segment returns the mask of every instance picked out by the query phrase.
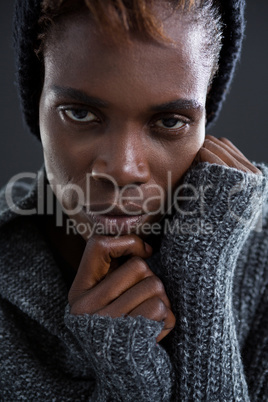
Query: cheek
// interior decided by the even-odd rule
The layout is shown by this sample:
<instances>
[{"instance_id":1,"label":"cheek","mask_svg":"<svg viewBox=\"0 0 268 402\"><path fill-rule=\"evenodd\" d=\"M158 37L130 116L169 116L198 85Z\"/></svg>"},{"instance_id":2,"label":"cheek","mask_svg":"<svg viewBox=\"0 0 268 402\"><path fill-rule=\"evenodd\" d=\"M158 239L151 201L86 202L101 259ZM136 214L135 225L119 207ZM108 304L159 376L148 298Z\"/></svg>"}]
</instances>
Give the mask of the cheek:
<instances>
[{"instance_id":1,"label":"cheek","mask_svg":"<svg viewBox=\"0 0 268 402\"><path fill-rule=\"evenodd\" d=\"M62 128L53 114L48 108L44 108L42 103L40 103L40 131L44 157L45 166L49 182L53 191L61 205L67 210L73 207L77 201L77 192L72 189L79 181L78 176L73 171L73 166L77 166L77 160L75 160L75 152L62 134L63 129Z\"/></svg>"},{"instance_id":2,"label":"cheek","mask_svg":"<svg viewBox=\"0 0 268 402\"><path fill-rule=\"evenodd\" d=\"M195 158L198 153L204 142L205 136L205 118L199 126L189 135L181 139L175 146L175 144L171 147L165 166L162 166L162 170L169 173L169 183L164 183L167 187L171 184L173 192L180 182L185 174L191 166ZM167 173L165 176L167 177Z\"/></svg>"},{"instance_id":3,"label":"cheek","mask_svg":"<svg viewBox=\"0 0 268 402\"><path fill-rule=\"evenodd\" d=\"M58 140L58 132L55 118L53 118L53 114L50 108L46 105L43 97L41 96L39 111L40 121L39 120L40 128L40 132L43 151L46 169L48 174L52 174L57 176L57 174L60 170L60 160L62 156L61 148L59 147Z\"/></svg>"},{"instance_id":4,"label":"cheek","mask_svg":"<svg viewBox=\"0 0 268 402\"><path fill-rule=\"evenodd\" d=\"M44 157L47 173L51 174L57 181L57 183L63 185L72 180L72 176L75 176L72 168L77 166L77 153L75 148L70 143L59 118L54 114L56 114L51 108L44 105L41 98L40 107L40 131Z\"/></svg>"}]
</instances>

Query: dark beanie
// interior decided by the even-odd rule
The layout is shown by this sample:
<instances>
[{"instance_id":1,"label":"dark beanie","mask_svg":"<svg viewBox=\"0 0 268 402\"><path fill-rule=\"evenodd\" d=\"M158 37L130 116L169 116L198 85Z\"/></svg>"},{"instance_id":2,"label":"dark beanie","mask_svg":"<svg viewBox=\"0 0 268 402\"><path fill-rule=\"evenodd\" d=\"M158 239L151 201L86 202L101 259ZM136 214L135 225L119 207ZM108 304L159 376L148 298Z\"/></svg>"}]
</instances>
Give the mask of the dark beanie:
<instances>
[{"instance_id":1,"label":"dark beanie","mask_svg":"<svg viewBox=\"0 0 268 402\"><path fill-rule=\"evenodd\" d=\"M33 134L40 139L39 124L39 99L42 89L43 65L38 59L34 51L37 44L38 24L41 8L41 0L15 0L13 27L16 73L16 82L18 89L22 110L25 121ZM220 55L218 75L214 78L207 100L206 108L207 122L207 128L218 116L227 93L234 74L235 68L241 52L241 48L245 25L244 18L245 0L220 0L222 19L224 26L224 33L223 44Z\"/></svg>"}]
</instances>

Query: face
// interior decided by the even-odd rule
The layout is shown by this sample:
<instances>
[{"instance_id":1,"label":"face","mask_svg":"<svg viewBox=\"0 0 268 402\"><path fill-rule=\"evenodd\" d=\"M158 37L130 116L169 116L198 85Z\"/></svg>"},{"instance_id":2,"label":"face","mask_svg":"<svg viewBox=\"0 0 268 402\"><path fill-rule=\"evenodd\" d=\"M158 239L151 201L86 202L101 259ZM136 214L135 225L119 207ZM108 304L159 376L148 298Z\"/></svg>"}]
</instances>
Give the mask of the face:
<instances>
[{"instance_id":1,"label":"face","mask_svg":"<svg viewBox=\"0 0 268 402\"><path fill-rule=\"evenodd\" d=\"M46 169L51 187L67 214L79 228L84 228L79 232L86 240L92 231L102 234L121 234L135 232L146 238L149 225L160 221L168 206L168 200L191 165L204 140L205 132L205 104L211 67L202 52L202 36L197 27L181 20L179 12L165 19L164 32L176 43L160 42L133 35L131 43L115 44L98 31L88 16L77 16L64 21L64 34L51 36L48 40L44 55L45 67L44 85L40 101L40 129ZM159 18L164 18L164 11L160 7L157 11Z\"/></svg>"}]
</instances>

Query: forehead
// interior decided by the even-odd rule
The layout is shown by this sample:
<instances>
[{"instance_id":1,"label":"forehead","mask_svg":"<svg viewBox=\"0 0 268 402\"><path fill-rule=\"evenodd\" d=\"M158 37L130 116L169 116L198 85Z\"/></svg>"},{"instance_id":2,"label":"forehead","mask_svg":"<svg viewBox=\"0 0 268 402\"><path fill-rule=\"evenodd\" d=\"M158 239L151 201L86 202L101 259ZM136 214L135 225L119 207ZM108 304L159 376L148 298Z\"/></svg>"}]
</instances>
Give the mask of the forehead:
<instances>
[{"instance_id":1,"label":"forehead","mask_svg":"<svg viewBox=\"0 0 268 402\"><path fill-rule=\"evenodd\" d=\"M145 38L140 34L132 34L130 42L114 43L105 33L101 33L95 23L87 16L83 15L69 16L62 19L50 34L45 51L45 84L67 86L82 89L90 89L90 93L99 91L100 87L104 88L107 96L116 90L118 96L128 91L128 97L140 91L145 98L148 91L151 96L159 96L159 93L167 95L177 90L182 97L194 96L200 103L204 103L211 70L211 65L202 53L202 30L198 24L193 24L177 11L172 14L167 14L167 10L157 7L157 17L163 21L164 34L172 40L160 42L152 39Z\"/></svg>"}]
</instances>

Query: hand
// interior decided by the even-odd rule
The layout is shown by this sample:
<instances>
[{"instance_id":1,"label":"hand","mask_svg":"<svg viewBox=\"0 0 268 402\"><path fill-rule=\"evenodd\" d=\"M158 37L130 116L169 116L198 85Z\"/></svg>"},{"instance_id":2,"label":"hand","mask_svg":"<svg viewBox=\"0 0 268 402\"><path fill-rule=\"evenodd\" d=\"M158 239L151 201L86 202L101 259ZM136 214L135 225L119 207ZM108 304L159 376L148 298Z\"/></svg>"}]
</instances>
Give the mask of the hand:
<instances>
[{"instance_id":1,"label":"hand","mask_svg":"<svg viewBox=\"0 0 268 402\"><path fill-rule=\"evenodd\" d=\"M164 338L175 326L175 318L170 308L170 303L165 292L164 286L158 277L154 275L144 260L150 256L152 252L151 247L143 242L137 235L132 234L115 239L115 238L107 236L93 236L88 240L78 271L71 288L68 297L71 308L71 314L89 314L108 315L114 318L124 315L128 315L134 317L141 315L149 319L157 321L164 321L164 327L157 338L157 342ZM118 266L118 259L124 256L130 257L125 262Z\"/></svg>"},{"instance_id":2,"label":"hand","mask_svg":"<svg viewBox=\"0 0 268 402\"><path fill-rule=\"evenodd\" d=\"M255 167L232 143L232 142L225 138L218 139L207 134L204 143L197 156L197 160L200 162L206 162L215 163L221 165L232 167L245 172L249 173L262 174L260 170Z\"/></svg>"}]
</instances>

